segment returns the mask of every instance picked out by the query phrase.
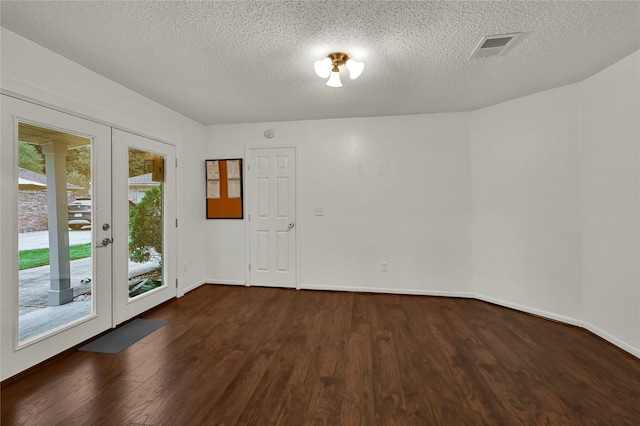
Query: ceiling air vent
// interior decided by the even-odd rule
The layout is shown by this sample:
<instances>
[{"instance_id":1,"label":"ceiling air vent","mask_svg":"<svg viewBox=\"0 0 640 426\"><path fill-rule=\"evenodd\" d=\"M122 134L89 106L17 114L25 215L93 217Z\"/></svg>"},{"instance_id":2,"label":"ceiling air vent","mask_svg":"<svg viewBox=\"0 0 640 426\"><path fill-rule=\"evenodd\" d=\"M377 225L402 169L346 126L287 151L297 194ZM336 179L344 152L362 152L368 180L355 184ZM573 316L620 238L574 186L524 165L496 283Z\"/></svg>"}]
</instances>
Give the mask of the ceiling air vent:
<instances>
[{"instance_id":1,"label":"ceiling air vent","mask_svg":"<svg viewBox=\"0 0 640 426\"><path fill-rule=\"evenodd\" d=\"M512 34L492 35L483 37L469 58L469 59L473 58L491 56L503 55L506 51L522 33L510 33Z\"/></svg>"}]
</instances>

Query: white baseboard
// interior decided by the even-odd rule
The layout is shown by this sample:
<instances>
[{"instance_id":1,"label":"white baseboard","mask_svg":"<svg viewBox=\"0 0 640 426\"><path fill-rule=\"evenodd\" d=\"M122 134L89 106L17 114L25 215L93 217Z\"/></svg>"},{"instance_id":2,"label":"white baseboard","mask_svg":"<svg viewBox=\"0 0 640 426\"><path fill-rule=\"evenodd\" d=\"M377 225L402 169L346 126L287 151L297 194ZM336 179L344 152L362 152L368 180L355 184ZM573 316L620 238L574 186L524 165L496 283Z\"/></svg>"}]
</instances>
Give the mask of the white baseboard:
<instances>
[{"instance_id":1,"label":"white baseboard","mask_svg":"<svg viewBox=\"0 0 640 426\"><path fill-rule=\"evenodd\" d=\"M179 292L178 298L189 292L205 284L207 282L203 280L190 285L182 289L178 289L182 291L181 295Z\"/></svg>"},{"instance_id":2,"label":"white baseboard","mask_svg":"<svg viewBox=\"0 0 640 426\"><path fill-rule=\"evenodd\" d=\"M519 304L488 296L476 293L472 297L482 301L506 307L538 316L575 326L580 327L584 327L584 322L580 320L546 311L524 305Z\"/></svg>"},{"instance_id":3,"label":"white baseboard","mask_svg":"<svg viewBox=\"0 0 640 426\"><path fill-rule=\"evenodd\" d=\"M300 290L321 290L338 291L359 292L382 293L394 294L411 295L436 296L468 298L472 298L474 297L473 293L467 292L453 292L429 290L415 289L382 288L369 287L347 286L324 285L320 284L310 284L306 283L300 285Z\"/></svg>"},{"instance_id":4,"label":"white baseboard","mask_svg":"<svg viewBox=\"0 0 640 426\"><path fill-rule=\"evenodd\" d=\"M204 280L204 283L208 284L217 285L215 284L222 285L232 285L245 286L246 282L245 281L235 280L212 279L206 279L208 280Z\"/></svg>"},{"instance_id":5,"label":"white baseboard","mask_svg":"<svg viewBox=\"0 0 640 426\"><path fill-rule=\"evenodd\" d=\"M616 346L628 352L638 358L640 358L640 348L636 348L602 330L589 323L585 322L583 326L585 329L607 341Z\"/></svg>"}]
</instances>

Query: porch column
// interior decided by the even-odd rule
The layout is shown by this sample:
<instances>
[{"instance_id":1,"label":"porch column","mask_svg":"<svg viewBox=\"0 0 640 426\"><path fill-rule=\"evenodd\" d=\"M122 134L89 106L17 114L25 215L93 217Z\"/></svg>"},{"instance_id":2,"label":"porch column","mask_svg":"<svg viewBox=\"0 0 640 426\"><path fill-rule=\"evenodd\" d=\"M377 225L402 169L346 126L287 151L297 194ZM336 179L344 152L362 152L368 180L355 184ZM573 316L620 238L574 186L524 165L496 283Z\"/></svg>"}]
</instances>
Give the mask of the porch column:
<instances>
[{"instance_id":1,"label":"porch column","mask_svg":"<svg viewBox=\"0 0 640 426\"><path fill-rule=\"evenodd\" d=\"M69 250L67 185L66 164L67 144L59 142L50 142L41 144L46 166L48 224L50 259L50 286L48 302L49 306L62 305L73 301L73 289L71 288Z\"/></svg>"}]
</instances>

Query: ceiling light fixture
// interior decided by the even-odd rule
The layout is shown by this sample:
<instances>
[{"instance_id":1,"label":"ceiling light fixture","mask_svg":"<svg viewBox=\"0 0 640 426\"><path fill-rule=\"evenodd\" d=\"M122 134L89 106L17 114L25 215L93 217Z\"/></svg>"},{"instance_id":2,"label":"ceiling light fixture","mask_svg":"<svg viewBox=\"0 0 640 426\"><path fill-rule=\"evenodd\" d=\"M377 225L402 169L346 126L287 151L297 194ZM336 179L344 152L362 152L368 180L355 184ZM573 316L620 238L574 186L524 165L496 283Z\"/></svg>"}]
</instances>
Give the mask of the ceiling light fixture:
<instances>
[{"instance_id":1,"label":"ceiling light fixture","mask_svg":"<svg viewBox=\"0 0 640 426\"><path fill-rule=\"evenodd\" d=\"M342 84L340 80L340 67L345 66L349 72L350 79L356 79L362 72L364 68L364 63L353 60L345 53L339 52L335 52L330 54L322 60L318 60L314 64L315 73L322 78L329 78L325 85L332 87L342 87Z\"/></svg>"}]
</instances>

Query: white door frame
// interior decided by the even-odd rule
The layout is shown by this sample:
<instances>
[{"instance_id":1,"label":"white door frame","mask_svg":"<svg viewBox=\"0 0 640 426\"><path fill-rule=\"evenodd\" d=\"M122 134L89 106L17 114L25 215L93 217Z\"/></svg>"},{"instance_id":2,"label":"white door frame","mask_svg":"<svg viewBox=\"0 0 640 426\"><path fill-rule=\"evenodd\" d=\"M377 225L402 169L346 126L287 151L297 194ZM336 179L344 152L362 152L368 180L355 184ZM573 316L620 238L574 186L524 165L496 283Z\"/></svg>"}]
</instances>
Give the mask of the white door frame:
<instances>
[{"instance_id":1,"label":"white door frame","mask_svg":"<svg viewBox=\"0 0 640 426\"><path fill-rule=\"evenodd\" d=\"M245 177L243 180L244 184L244 194L245 210L246 214L244 219L245 225L245 286L251 286L251 273L249 270L249 265L251 258L251 240L249 215L251 211L251 195L249 190L250 186L250 181L249 160L251 150L264 149L293 148L295 152L296 167L295 168L295 182L296 186L295 193L296 222L295 249L295 257L296 271L295 276L296 284L295 288L300 291L300 237L302 226L300 206L300 148L298 144L291 144L283 143L280 144L245 145L245 152L243 161Z\"/></svg>"}]
</instances>

